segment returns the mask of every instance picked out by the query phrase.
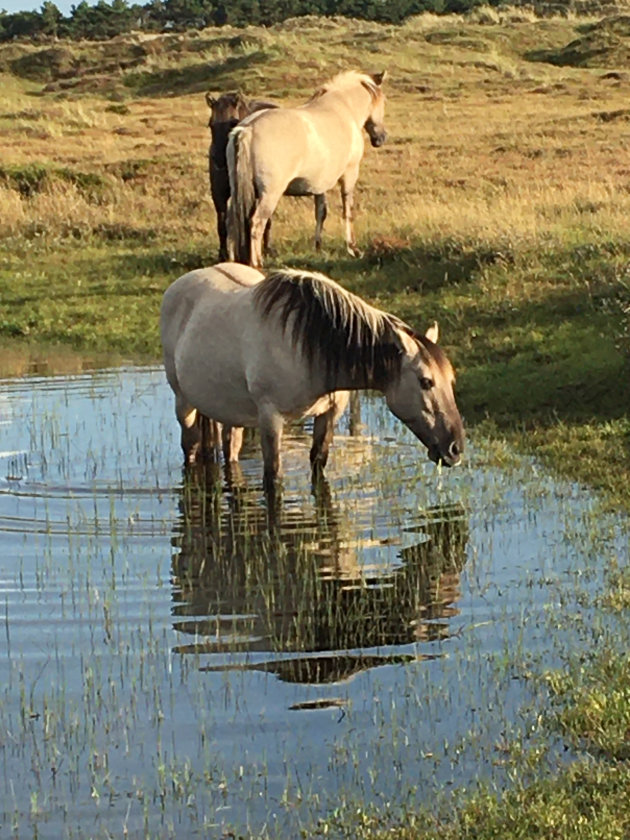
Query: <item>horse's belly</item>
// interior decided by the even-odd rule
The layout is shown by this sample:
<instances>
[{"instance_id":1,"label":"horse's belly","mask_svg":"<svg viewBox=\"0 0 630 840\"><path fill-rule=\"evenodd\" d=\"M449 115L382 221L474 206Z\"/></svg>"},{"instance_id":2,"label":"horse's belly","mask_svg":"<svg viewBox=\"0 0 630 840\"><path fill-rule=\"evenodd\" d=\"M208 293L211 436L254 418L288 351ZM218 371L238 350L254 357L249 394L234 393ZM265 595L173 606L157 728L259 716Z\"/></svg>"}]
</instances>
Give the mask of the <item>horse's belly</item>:
<instances>
[{"instance_id":1,"label":"horse's belly","mask_svg":"<svg viewBox=\"0 0 630 840\"><path fill-rule=\"evenodd\" d=\"M312 184L308 179L302 178L295 178L290 182L285 191L285 195L292 196L303 196L316 194Z\"/></svg>"},{"instance_id":2,"label":"horse's belly","mask_svg":"<svg viewBox=\"0 0 630 840\"><path fill-rule=\"evenodd\" d=\"M177 376L180 388L187 401L205 416L222 423L233 426L257 426L258 412L257 407L248 390L246 380L242 370L233 364L229 354L224 354L219 346L212 347L211 342L206 342L204 354L197 353L200 342L196 341L185 349L189 352L179 353L176 358Z\"/></svg>"},{"instance_id":3,"label":"horse's belly","mask_svg":"<svg viewBox=\"0 0 630 840\"><path fill-rule=\"evenodd\" d=\"M188 390L188 396L191 403L204 415L223 424L232 426L255 427L258 423L258 416L257 407L247 393L226 387L224 380L214 388L211 382L204 383L204 387Z\"/></svg>"},{"instance_id":4,"label":"horse's belly","mask_svg":"<svg viewBox=\"0 0 630 840\"><path fill-rule=\"evenodd\" d=\"M323 413L330 409L334 401L334 394L328 393L313 401L310 399L302 404L298 404L295 408L288 409L282 413L285 420L295 421L318 415Z\"/></svg>"}]
</instances>

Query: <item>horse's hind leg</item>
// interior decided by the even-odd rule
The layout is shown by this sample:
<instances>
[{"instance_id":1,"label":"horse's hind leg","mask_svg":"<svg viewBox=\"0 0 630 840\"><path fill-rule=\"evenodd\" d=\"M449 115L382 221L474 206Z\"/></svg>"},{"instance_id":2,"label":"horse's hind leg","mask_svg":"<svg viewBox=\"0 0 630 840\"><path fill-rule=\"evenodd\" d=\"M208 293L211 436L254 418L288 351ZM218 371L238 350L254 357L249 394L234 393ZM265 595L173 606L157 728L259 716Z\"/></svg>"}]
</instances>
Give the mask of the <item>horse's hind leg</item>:
<instances>
[{"instance_id":1,"label":"horse's hind leg","mask_svg":"<svg viewBox=\"0 0 630 840\"><path fill-rule=\"evenodd\" d=\"M265 227L263 237L263 252L265 256L273 256L275 253L271 243L271 219L269 219Z\"/></svg>"},{"instance_id":2,"label":"horse's hind leg","mask_svg":"<svg viewBox=\"0 0 630 840\"><path fill-rule=\"evenodd\" d=\"M186 464L193 464L203 460L214 460L219 450L221 435L221 425L215 421L206 417L185 401L182 396L177 396L176 401L176 415L181 427L181 444Z\"/></svg>"},{"instance_id":3,"label":"horse's hind leg","mask_svg":"<svg viewBox=\"0 0 630 840\"><path fill-rule=\"evenodd\" d=\"M218 461L219 454L222 436L222 429L221 424L197 412L197 424L200 429L201 435L200 450L199 454L204 460L211 461Z\"/></svg>"},{"instance_id":4,"label":"horse's hind leg","mask_svg":"<svg viewBox=\"0 0 630 840\"><path fill-rule=\"evenodd\" d=\"M234 463L238 461L243 441L243 433L244 431L242 427L237 427L223 426L222 440L224 459L227 464Z\"/></svg>"},{"instance_id":5,"label":"horse's hind leg","mask_svg":"<svg viewBox=\"0 0 630 840\"><path fill-rule=\"evenodd\" d=\"M315 248L317 252L321 249L323 224L327 216L327 202L325 194L319 194L314 196L315 206L315 216L316 220L315 239Z\"/></svg>"},{"instance_id":6,"label":"horse's hind leg","mask_svg":"<svg viewBox=\"0 0 630 840\"><path fill-rule=\"evenodd\" d=\"M354 218L353 214L354 204L354 189L358 176L358 166L346 172L342 177L340 183L341 188L342 208L345 227L345 234L347 251L353 256L358 257L361 253L357 246L354 231Z\"/></svg>"},{"instance_id":7,"label":"horse's hind leg","mask_svg":"<svg viewBox=\"0 0 630 840\"><path fill-rule=\"evenodd\" d=\"M330 445L333 439L335 424L347 406L349 398L349 391L340 391L332 394L330 407L323 413L315 417L313 428L313 441L310 453L310 458L313 482L320 478L327 463Z\"/></svg>"},{"instance_id":8,"label":"horse's hind leg","mask_svg":"<svg viewBox=\"0 0 630 840\"><path fill-rule=\"evenodd\" d=\"M198 413L196 409L188 404L181 396L176 396L176 415L181 428L181 444L184 455L185 463L190 464L196 463L199 457L202 447L202 441L203 431L198 421Z\"/></svg>"},{"instance_id":9,"label":"horse's hind leg","mask_svg":"<svg viewBox=\"0 0 630 840\"><path fill-rule=\"evenodd\" d=\"M256 268L261 268L263 265L263 242L265 230L270 219L281 196L281 194L264 193L258 201L255 208L250 221L250 265Z\"/></svg>"}]
</instances>

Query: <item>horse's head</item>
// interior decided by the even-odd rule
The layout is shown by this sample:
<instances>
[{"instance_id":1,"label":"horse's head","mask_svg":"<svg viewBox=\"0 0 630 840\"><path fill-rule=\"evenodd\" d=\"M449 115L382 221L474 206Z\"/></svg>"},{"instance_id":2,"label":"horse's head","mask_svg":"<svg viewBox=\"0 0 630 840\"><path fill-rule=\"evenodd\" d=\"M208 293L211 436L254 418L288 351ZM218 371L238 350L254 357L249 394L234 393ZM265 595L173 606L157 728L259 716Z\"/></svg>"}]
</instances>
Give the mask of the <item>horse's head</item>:
<instances>
[{"instance_id":1,"label":"horse's head","mask_svg":"<svg viewBox=\"0 0 630 840\"><path fill-rule=\"evenodd\" d=\"M384 144L387 138L387 134L384 125L385 96L382 89L382 85L387 75L386 70L385 72L369 75L369 81L364 81L363 84L370 94L371 98L371 109L365 122L364 127L369 136L372 147L379 147Z\"/></svg>"},{"instance_id":2,"label":"horse's head","mask_svg":"<svg viewBox=\"0 0 630 840\"><path fill-rule=\"evenodd\" d=\"M249 113L248 103L240 92L223 94L217 97L208 91L205 96L207 104L210 110L209 126L214 135L215 131L220 128L222 130L228 129L228 132Z\"/></svg>"},{"instance_id":3,"label":"horse's head","mask_svg":"<svg viewBox=\"0 0 630 840\"><path fill-rule=\"evenodd\" d=\"M413 433L427 447L430 460L450 467L459 463L464 446L464 432L461 417L455 401L453 369L445 354L437 345L438 327L435 323L423 337L411 336L402 329L398 331L403 351L400 377L392 382L385 391L388 407Z\"/></svg>"}]
</instances>

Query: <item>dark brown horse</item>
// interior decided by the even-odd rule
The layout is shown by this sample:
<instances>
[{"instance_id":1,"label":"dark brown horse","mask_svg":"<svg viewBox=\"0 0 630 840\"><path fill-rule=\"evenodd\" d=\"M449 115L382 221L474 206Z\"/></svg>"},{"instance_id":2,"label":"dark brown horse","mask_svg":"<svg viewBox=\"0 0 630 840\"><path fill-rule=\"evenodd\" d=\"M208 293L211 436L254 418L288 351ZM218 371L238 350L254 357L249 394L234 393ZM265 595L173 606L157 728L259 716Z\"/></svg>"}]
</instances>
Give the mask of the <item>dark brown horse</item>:
<instances>
[{"instance_id":1,"label":"dark brown horse","mask_svg":"<svg viewBox=\"0 0 630 840\"><path fill-rule=\"evenodd\" d=\"M207 91L206 101L210 110L209 126L211 133L211 141L209 149L209 169L210 189L217 216L217 229L219 240L219 260L227 260L227 229L226 225L227 205L230 194L230 189L226 157L226 149L230 132L243 118L254 112L278 107L275 104L263 101L247 101L240 92L228 93L216 96ZM268 249L269 227L265 235L265 248Z\"/></svg>"}]
</instances>

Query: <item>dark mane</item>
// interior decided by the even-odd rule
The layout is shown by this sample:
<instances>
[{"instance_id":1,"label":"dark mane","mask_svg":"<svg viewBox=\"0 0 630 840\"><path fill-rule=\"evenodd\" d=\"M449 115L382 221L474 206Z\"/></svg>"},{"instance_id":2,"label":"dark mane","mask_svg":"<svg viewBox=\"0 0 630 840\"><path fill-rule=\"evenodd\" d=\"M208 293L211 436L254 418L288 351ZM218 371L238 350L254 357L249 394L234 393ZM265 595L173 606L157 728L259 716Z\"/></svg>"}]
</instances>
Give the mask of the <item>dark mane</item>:
<instances>
[{"instance_id":1,"label":"dark mane","mask_svg":"<svg viewBox=\"0 0 630 840\"><path fill-rule=\"evenodd\" d=\"M312 273L283 271L271 274L254 289L255 304L264 319L276 312L285 333L290 323L292 344L304 354L311 370L318 364L323 365L327 390L335 390L339 372L344 372L379 387L389 380L400 375L402 352L401 343L396 331L401 329L414 336L412 329L398 319L372 307L324 276Z\"/></svg>"}]
</instances>

